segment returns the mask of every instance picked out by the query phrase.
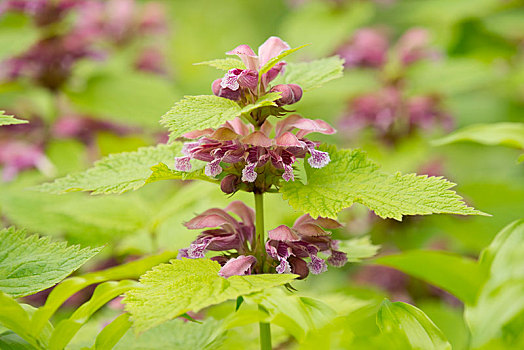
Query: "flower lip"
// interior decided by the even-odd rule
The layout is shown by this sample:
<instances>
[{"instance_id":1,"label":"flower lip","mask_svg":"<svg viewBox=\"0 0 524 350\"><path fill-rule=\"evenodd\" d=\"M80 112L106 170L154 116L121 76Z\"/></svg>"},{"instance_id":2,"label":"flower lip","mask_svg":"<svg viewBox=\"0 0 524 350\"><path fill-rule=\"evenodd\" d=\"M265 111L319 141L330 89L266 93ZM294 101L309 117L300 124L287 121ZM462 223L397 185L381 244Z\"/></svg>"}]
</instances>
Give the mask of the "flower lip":
<instances>
[{"instance_id":1,"label":"flower lip","mask_svg":"<svg viewBox=\"0 0 524 350\"><path fill-rule=\"evenodd\" d=\"M291 242L300 240L300 238L292 229L285 225L281 225L276 228L272 230L268 231L269 238L274 240L281 241L286 241Z\"/></svg>"},{"instance_id":2,"label":"flower lip","mask_svg":"<svg viewBox=\"0 0 524 350\"><path fill-rule=\"evenodd\" d=\"M223 265L219 272L219 275L226 278L236 275L247 275L251 273L250 269L258 260L253 256L249 255L247 256L241 255L236 258L232 258Z\"/></svg>"}]
</instances>

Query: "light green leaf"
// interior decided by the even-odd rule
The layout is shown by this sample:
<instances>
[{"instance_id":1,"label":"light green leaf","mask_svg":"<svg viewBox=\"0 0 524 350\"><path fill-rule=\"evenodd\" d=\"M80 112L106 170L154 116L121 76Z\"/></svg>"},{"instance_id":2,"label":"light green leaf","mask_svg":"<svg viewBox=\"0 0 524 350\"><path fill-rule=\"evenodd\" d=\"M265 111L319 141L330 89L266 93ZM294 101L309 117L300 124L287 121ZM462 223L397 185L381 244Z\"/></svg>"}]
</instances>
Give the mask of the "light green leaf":
<instances>
[{"instance_id":1,"label":"light green leaf","mask_svg":"<svg viewBox=\"0 0 524 350\"><path fill-rule=\"evenodd\" d=\"M152 167L151 166L152 173L146 181L146 185L148 183L164 180L176 179L187 180L198 179L208 181L215 182L213 179L205 175L203 168L197 169L190 172L182 172L170 169L168 166L163 163L160 163Z\"/></svg>"},{"instance_id":2,"label":"light green leaf","mask_svg":"<svg viewBox=\"0 0 524 350\"><path fill-rule=\"evenodd\" d=\"M389 336L393 343L391 348L406 349L431 350L442 350L447 349L451 350L451 346L441 331L422 311L412 305L400 302L391 303L387 298L382 304L377 314L377 324L381 332Z\"/></svg>"},{"instance_id":3,"label":"light green leaf","mask_svg":"<svg viewBox=\"0 0 524 350\"><path fill-rule=\"evenodd\" d=\"M188 322L178 319L172 320L157 326L143 333L137 337L129 330L113 349L115 350L144 350L165 349L176 350L199 349L204 350L213 349L217 349L224 339L226 333L223 328L221 322L209 318L202 323Z\"/></svg>"},{"instance_id":4,"label":"light green leaf","mask_svg":"<svg viewBox=\"0 0 524 350\"><path fill-rule=\"evenodd\" d=\"M74 336L93 314L108 302L134 287L138 286L138 282L130 280L123 280L118 282L112 281L103 283L97 286L90 300L79 307L70 317L59 322L52 334L49 344L49 350L62 350L71 340Z\"/></svg>"},{"instance_id":5,"label":"light green leaf","mask_svg":"<svg viewBox=\"0 0 524 350\"><path fill-rule=\"evenodd\" d=\"M380 257L373 262L380 265L389 266L433 284L451 293L465 303L470 304L474 304L476 300L478 292L487 277L483 270L479 267L475 260L450 253L441 251L431 251L416 250Z\"/></svg>"},{"instance_id":6,"label":"light green leaf","mask_svg":"<svg viewBox=\"0 0 524 350\"><path fill-rule=\"evenodd\" d=\"M291 83L299 85L304 91L309 91L319 87L332 80L342 77L344 60L337 56L332 56L332 57L316 60L311 62L295 63L287 63L285 74L283 76L284 83L289 84Z\"/></svg>"},{"instance_id":7,"label":"light green leaf","mask_svg":"<svg viewBox=\"0 0 524 350\"><path fill-rule=\"evenodd\" d=\"M219 70L228 71L231 69L246 69L246 68L244 64L241 60L234 58L227 58L223 59L217 59L203 62L195 63L193 64L196 65L206 65L219 69Z\"/></svg>"},{"instance_id":8,"label":"light green leaf","mask_svg":"<svg viewBox=\"0 0 524 350\"><path fill-rule=\"evenodd\" d=\"M472 345L478 348L494 338L500 337L504 328L511 324L514 318L524 311L524 257L522 253L524 246L524 220L519 220L504 228L495 238L491 244L482 252L479 265L489 276L481 290L476 304L465 309L465 317L470 327L472 338Z\"/></svg>"},{"instance_id":9,"label":"light green leaf","mask_svg":"<svg viewBox=\"0 0 524 350\"><path fill-rule=\"evenodd\" d=\"M0 126L6 125L23 124L28 123L28 121L18 119L13 116L9 115L4 115L5 111L0 110Z\"/></svg>"},{"instance_id":10,"label":"light green leaf","mask_svg":"<svg viewBox=\"0 0 524 350\"><path fill-rule=\"evenodd\" d=\"M371 258L371 257L375 256L380 248L380 245L373 245L368 235L363 237L346 240L341 240L339 243L339 250L347 253L348 262L359 262L363 259Z\"/></svg>"},{"instance_id":11,"label":"light green leaf","mask_svg":"<svg viewBox=\"0 0 524 350\"><path fill-rule=\"evenodd\" d=\"M277 56L268 61L260 70L259 73L259 79L261 79L262 75L266 73L274 66L285 57L301 49L311 44L306 44L295 48L286 50L281 53Z\"/></svg>"},{"instance_id":12,"label":"light green leaf","mask_svg":"<svg viewBox=\"0 0 524 350\"><path fill-rule=\"evenodd\" d=\"M97 283L102 283L111 280L116 280L137 278L151 268L176 256L178 252L172 252L168 251L157 255L150 256L111 268L104 270L90 273L80 276L67 279L55 287L49 295L44 306L40 307L34 314L31 320L31 328L32 334L39 334L48 321L60 306L71 296L82 289L90 285Z\"/></svg>"},{"instance_id":13,"label":"light green leaf","mask_svg":"<svg viewBox=\"0 0 524 350\"><path fill-rule=\"evenodd\" d=\"M0 291L0 325L14 332L38 349L44 349L43 344L39 343L38 338L31 335L29 326L30 322L29 315L17 302L8 295Z\"/></svg>"},{"instance_id":14,"label":"light green leaf","mask_svg":"<svg viewBox=\"0 0 524 350\"><path fill-rule=\"evenodd\" d=\"M38 235L26 236L25 231L8 228L0 231L0 260L2 264L0 270L0 290L16 298L32 294L50 287L59 282L81 266L89 259L99 252L100 248L93 249L87 248L82 249L78 246L67 246L67 242L51 242L49 237L39 239Z\"/></svg>"},{"instance_id":15,"label":"light green leaf","mask_svg":"<svg viewBox=\"0 0 524 350\"><path fill-rule=\"evenodd\" d=\"M100 332L96 338L95 343L92 348L92 350L97 350L114 349L115 346L126 333L130 328L132 324L129 318L129 314L125 313L117 317Z\"/></svg>"},{"instance_id":16,"label":"light green leaf","mask_svg":"<svg viewBox=\"0 0 524 350\"><path fill-rule=\"evenodd\" d=\"M424 215L438 213L469 215L487 215L466 205L460 196L450 189L454 184L440 177L418 176L414 174L402 175L398 173L392 175L381 172L376 164L367 158L366 154L359 150L339 150L334 146L321 145L318 150L329 152L331 160L329 164L320 169L314 169L305 161L307 180L304 184L300 181L289 182L283 185L280 190L293 208L308 213L314 217L318 216L336 218L339 211L356 203L361 203L369 208L382 218L393 218L400 221L403 215Z\"/></svg>"},{"instance_id":17,"label":"light green leaf","mask_svg":"<svg viewBox=\"0 0 524 350\"><path fill-rule=\"evenodd\" d=\"M161 144L156 146L141 148L134 152L127 152L110 155L96 162L93 167L84 172L67 175L66 177L60 178L51 183L45 183L36 187L39 191L57 194L76 191L88 191L94 194L99 194L122 193L131 190L135 190L145 185L152 174L151 167L160 162L167 163L172 162L175 156L180 152L182 145L178 143L174 144L168 145Z\"/></svg>"},{"instance_id":18,"label":"light green leaf","mask_svg":"<svg viewBox=\"0 0 524 350\"><path fill-rule=\"evenodd\" d=\"M0 335L0 349L7 350L33 350L36 348L15 333L11 332L6 332L1 334Z\"/></svg>"},{"instance_id":19,"label":"light green leaf","mask_svg":"<svg viewBox=\"0 0 524 350\"><path fill-rule=\"evenodd\" d=\"M436 145L441 145L464 141L470 141L486 145L502 145L520 149L524 149L524 123L515 123L506 122L502 123L482 124L471 125L452 133L449 135L433 142Z\"/></svg>"},{"instance_id":20,"label":"light green leaf","mask_svg":"<svg viewBox=\"0 0 524 350\"><path fill-rule=\"evenodd\" d=\"M170 139L174 140L186 133L190 131L217 127L229 120L231 120L240 115L241 107L235 102L225 98L212 95L201 95L197 96L187 96L182 100L178 102L166 113L162 117L161 123L170 130Z\"/></svg>"},{"instance_id":21,"label":"light green leaf","mask_svg":"<svg viewBox=\"0 0 524 350\"><path fill-rule=\"evenodd\" d=\"M280 98L281 94L280 92L271 92L273 93L268 93L262 96L253 104L248 105L243 108L242 107L241 114L247 114L254 110L258 108L270 106L277 106L275 105L277 104L273 102Z\"/></svg>"},{"instance_id":22,"label":"light green leaf","mask_svg":"<svg viewBox=\"0 0 524 350\"><path fill-rule=\"evenodd\" d=\"M141 332L181 315L189 311L197 312L203 308L268 288L291 282L298 276L290 274L270 275L233 276L227 279L218 275L221 266L216 262L206 259L183 259L179 260L172 260L170 264L161 264L141 277L142 287L127 292L124 301L127 311L131 313L135 330Z\"/></svg>"}]
</instances>

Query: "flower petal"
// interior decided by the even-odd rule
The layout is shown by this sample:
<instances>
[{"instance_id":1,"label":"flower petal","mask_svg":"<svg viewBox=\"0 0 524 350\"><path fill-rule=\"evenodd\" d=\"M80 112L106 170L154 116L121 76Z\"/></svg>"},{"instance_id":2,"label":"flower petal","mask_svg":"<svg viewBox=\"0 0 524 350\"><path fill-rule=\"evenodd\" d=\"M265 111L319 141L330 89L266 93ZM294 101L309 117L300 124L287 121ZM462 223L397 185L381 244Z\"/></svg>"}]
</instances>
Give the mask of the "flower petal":
<instances>
[{"instance_id":1,"label":"flower petal","mask_svg":"<svg viewBox=\"0 0 524 350\"><path fill-rule=\"evenodd\" d=\"M242 141L243 143L256 146L265 147L270 147L272 144L272 142L263 132L259 131L254 131L254 132L243 138Z\"/></svg>"},{"instance_id":2,"label":"flower petal","mask_svg":"<svg viewBox=\"0 0 524 350\"><path fill-rule=\"evenodd\" d=\"M290 132L286 132L276 138L275 141L278 146L289 147L291 146L296 147L302 147L302 144L295 135Z\"/></svg>"},{"instance_id":3,"label":"flower petal","mask_svg":"<svg viewBox=\"0 0 524 350\"><path fill-rule=\"evenodd\" d=\"M269 60L279 55L282 51L290 49L290 46L280 38L275 36L271 36L260 46L258 50L259 62L260 67L264 66Z\"/></svg>"},{"instance_id":4,"label":"flower petal","mask_svg":"<svg viewBox=\"0 0 524 350\"><path fill-rule=\"evenodd\" d=\"M296 241L300 240L300 238L292 229L285 225L281 225L276 228L272 230L268 231L269 238L274 240L281 241L289 242Z\"/></svg>"},{"instance_id":5,"label":"flower petal","mask_svg":"<svg viewBox=\"0 0 524 350\"><path fill-rule=\"evenodd\" d=\"M225 53L228 55L237 55L242 61L247 69L258 71L259 65L259 60L254 52L249 46L244 44L238 46L234 49Z\"/></svg>"},{"instance_id":6,"label":"flower petal","mask_svg":"<svg viewBox=\"0 0 524 350\"><path fill-rule=\"evenodd\" d=\"M189 156L186 156L182 157L175 157L175 161L174 166L175 170L185 172L189 172L191 169L190 157Z\"/></svg>"},{"instance_id":7,"label":"flower petal","mask_svg":"<svg viewBox=\"0 0 524 350\"><path fill-rule=\"evenodd\" d=\"M223 210L228 211L229 211L234 213L238 215L244 223L251 226L254 225L255 217L255 211L251 208L247 206L241 201L233 201Z\"/></svg>"},{"instance_id":8,"label":"flower petal","mask_svg":"<svg viewBox=\"0 0 524 350\"><path fill-rule=\"evenodd\" d=\"M219 275L226 278L236 275L246 275L250 274L250 270L253 265L258 261L254 256L247 256L241 255L236 258L231 259L219 270Z\"/></svg>"}]
</instances>

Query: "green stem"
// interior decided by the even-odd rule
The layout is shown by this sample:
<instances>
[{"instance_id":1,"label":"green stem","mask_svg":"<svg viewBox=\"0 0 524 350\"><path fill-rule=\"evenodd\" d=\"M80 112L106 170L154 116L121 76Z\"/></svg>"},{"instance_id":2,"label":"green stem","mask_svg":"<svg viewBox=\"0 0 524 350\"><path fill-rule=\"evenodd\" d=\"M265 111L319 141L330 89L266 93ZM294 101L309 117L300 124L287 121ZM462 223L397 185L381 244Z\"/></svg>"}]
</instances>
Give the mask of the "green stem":
<instances>
[{"instance_id":1,"label":"green stem","mask_svg":"<svg viewBox=\"0 0 524 350\"><path fill-rule=\"evenodd\" d=\"M264 273L265 259L265 239L264 218L263 195L262 193L255 193L255 197L256 229L256 256L260 259L259 264L260 272ZM270 323L261 322L259 323L260 335L260 344L261 350L272 350L271 339L271 334ZM259 310L264 312L264 309L259 304Z\"/></svg>"},{"instance_id":2,"label":"green stem","mask_svg":"<svg viewBox=\"0 0 524 350\"><path fill-rule=\"evenodd\" d=\"M260 335L260 346L261 350L270 350L272 349L271 338L271 334L270 323L265 323L261 322L259 323ZM262 306L259 305L258 307L260 311L264 311L263 310Z\"/></svg>"}]
</instances>

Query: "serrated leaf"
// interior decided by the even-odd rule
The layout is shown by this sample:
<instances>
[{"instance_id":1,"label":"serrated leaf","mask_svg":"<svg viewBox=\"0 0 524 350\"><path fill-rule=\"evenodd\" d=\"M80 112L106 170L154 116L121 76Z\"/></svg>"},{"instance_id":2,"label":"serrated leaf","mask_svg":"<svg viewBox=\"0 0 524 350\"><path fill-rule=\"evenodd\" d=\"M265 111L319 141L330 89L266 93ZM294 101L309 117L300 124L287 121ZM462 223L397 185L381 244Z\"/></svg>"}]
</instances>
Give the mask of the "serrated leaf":
<instances>
[{"instance_id":1,"label":"serrated leaf","mask_svg":"<svg viewBox=\"0 0 524 350\"><path fill-rule=\"evenodd\" d=\"M467 206L459 195L449 189L456 185L440 177L419 176L415 174L404 175L397 173L392 175L381 172L376 164L367 158L366 154L360 150L339 150L334 146L321 145L318 149L329 153L331 160L329 164L320 169L314 169L305 161L305 167L307 175L307 182L303 183L299 181L289 182L283 185L280 190L293 208L308 213L314 217L318 216L336 218L339 211L356 203L361 203L369 208L382 218L393 218L400 221L404 215L424 215L438 213L469 215L487 215L479 211Z\"/></svg>"},{"instance_id":2,"label":"serrated leaf","mask_svg":"<svg viewBox=\"0 0 524 350\"><path fill-rule=\"evenodd\" d=\"M132 315L134 327L137 332L142 332L181 315L189 311L197 312L203 308L255 292L290 282L298 276L292 274L270 275L233 276L227 279L218 275L221 266L216 262L208 259L183 259L179 260L172 260L170 264L161 264L141 277L141 288L134 289L126 293L124 300L126 310Z\"/></svg>"},{"instance_id":3,"label":"serrated leaf","mask_svg":"<svg viewBox=\"0 0 524 350\"><path fill-rule=\"evenodd\" d=\"M0 126L8 125L21 124L30 123L27 121L18 119L13 116L9 115L4 115L5 111L0 110Z\"/></svg>"},{"instance_id":4,"label":"serrated leaf","mask_svg":"<svg viewBox=\"0 0 524 350\"><path fill-rule=\"evenodd\" d=\"M380 249L380 245L373 245L368 235L363 237L346 240L341 240L339 243L339 249L342 251L347 253L348 262L359 262L364 259L370 258L376 255L379 249Z\"/></svg>"},{"instance_id":5,"label":"serrated leaf","mask_svg":"<svg viewBox=\"0 0 524 350\"><path fill-rule=\"evenodd\" d=\"M431 251L416 250L380 257L373 262L380 265L389 266L433 284L449 292L465 303L470 304L474 304L476 300L479 289L485 281L486 275L474 260L447 252L439 251Z\"/></svg>"},{"instance_id":6,"label":"serrated leaf","mask_svg":"<svg viewBox=\"0 0 524 350\"><path fill-rule=\"evenodd\" d=\"M161 123L170 130L170 139L173 140L190 131L217 127L229 120L233 119L240 114L241 108L236 102L225 98L212 95L201 95L197 96L187 96L182 100L176 103L173 108L163 115Z\"/></svg>"},{"instance_id":7,"label":"serrated leaf","mask_svg":"<svg viewBox=\"0 0 524 350\"><path fill-rule=\"evenodd\" d=\"M184 134L190 131L218 127L227 121L239 116L250 112L258 108L269 106L276 106L274 101L280 98L280 93L269 93L259 98L254 104L247 105L243 109L234 101L224 98L212 95L187 96L182 100L176 103L172 109L163 115L161 123L170 130L170 141L175 140Z\"/></svg>"},{"instance_id":8,"label":"serrated leaf","mask_svg":"<svg viewBox=\"0 0 524 350\"><path fill-rule=\"evenodd\" d=\"M145 332L137 337L129 330L113 349L115 350L125 350L166 349L175 350L198 349L204 350L213 349L217 349L224 339L226 333L220 321L210 318L201 323L188 322L178 319L172 320L160 325Z\"/></svg>"},{"instance_id":9,"label":"serrated leaf","mask_svg":"<svg viewBox=\"0 0 524 350\"><path fill-rule=\"evenodd\" d=\"M290 49L284 51L277 56L268 61L260 70L259 73L259 79L261 79L262 75L266 73L274 66L285 57L311 44L306 44L304 45Z\"/></svg>"},{"instance_id":10,"label":"serrated leaf","mask_svg":"<svg viewBox=\"0 0 524 350\"><path fill-rule=\"evenodd\" d=\"M299 85L304 91L309 91L319 87L332 80L342 77L344 60L337 56L334 56L309 62L295 63L288 63L286 66L286 71L282 78L287 85L291 83Z\"/></svg>"},{"instance_id":11,"label":"serrated leaf","mask_svg":"<svg viewBox=\"0 0 524 350\"><path fill-rule=\"evenodd\" d=\"M217 59L203 62L195 63L193 64L196 65L206 65L219 69L219 70L228 71L231 69L246 69L245 65L244 64L241 60L234 58L226 58L222 59Z\"/></svg>"},{"instance_id":12,"label":"serrated leaf","mask_svg":"<svg viewBox=\"0 0 524 350\"><path fill-rule=\"evenodd\" d=\"M443 145L463 141L470 141L486 145L502 145L520 149L524 149L524 123L512 123L507 122L503 123L481 124L471 125L454 132L447 136L439 139L433 142L436 145Z\"/></svg>"},{"instance_id":13,"label":"serrated leaf","mask_svg":"<svg viewBox=\"0 0 524 350\"><path fill-rule=\"evenodd\" d=\"M197 169L189 172L182 172L170 169L168 166L163 163L160 163L152 167L151 166L152 173L147 179L145 184L157 181L174 179L189 180L197 179L214 182L214 180L204 174L204 168Z\"/></svg>"},{"instance_id":14,"label":"serrated leaf","mask_svg":"<svg viewBox=\"0 0 524 350\"><path fill-rule=\"evenodd\" d=\"M39 238L38 235L27 236L24 231L8 228L0 231L0 260L2 264L0 270L0 290L16 298L33 294L50 287L59 282L81 266L88 260L99 252L102 248L86 248L82 249L78 246L67 246L67 242L51 242L50 238Z\"/></svg>"},{"instance_id":15,"label":"serrated leaf","mask_svg":"<svg viewBox=\"0 0 524 350\"><path fill-rule=\"evenodd\" d=\"M382 304L377 314L377 324L381 332L389 336L392 342L392 348L405 349L436 350L451 350L451 346L441 331L422 311L412 305L401 302L396 302L392 303L386 299Z\"/></svg>"},{"instance_id":16,"label":"serrated leaf","mask_svg":"<svg viewBox=\"0 0 524 350\"><path fill-rule=\"evenodd\" d=\"M182 145L178 143L167 145L162 144L155 146L141 148L134 152L127 152L110 155L96 162L93 167L83 172L68 175L58 179L51 183L45 183L34 188L39 191L57 194L76 191L87 191L93 194L100 194L121 193L132 190L135 190L145 185L152 174L151 167L160 162L167 163L172 162L175 156L180 152Z\"/></svg>"}]
</instances>

